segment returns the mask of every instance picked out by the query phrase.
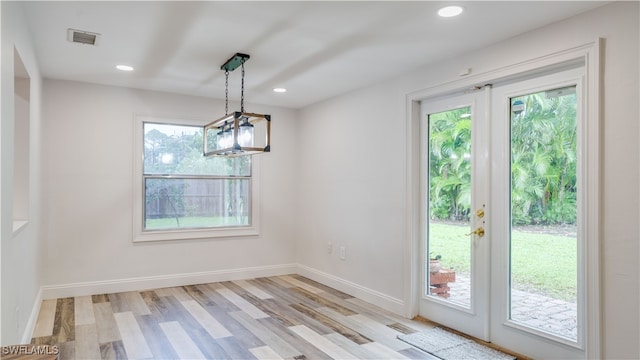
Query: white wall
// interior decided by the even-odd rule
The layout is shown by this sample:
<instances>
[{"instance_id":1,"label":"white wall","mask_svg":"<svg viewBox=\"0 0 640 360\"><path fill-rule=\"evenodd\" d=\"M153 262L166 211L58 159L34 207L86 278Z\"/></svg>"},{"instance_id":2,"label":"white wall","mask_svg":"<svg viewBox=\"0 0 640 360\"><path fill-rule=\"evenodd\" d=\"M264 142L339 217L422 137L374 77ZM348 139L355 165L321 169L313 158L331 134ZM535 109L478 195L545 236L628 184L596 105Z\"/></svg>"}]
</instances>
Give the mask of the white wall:
<instances>
[{"instance_id":1,"label":"white wall","mask_svg":"<svg viewBox=\"0 0 640 360\"><path fill-rule=\"evenodd\" d=\"M640 217L639 177L640 149L638 145L639 124L639 7L637 2L619 2L522 35L487 48L415 71L406 76L363 89L302 109L299 134L302 147L299 161L297 258L300 264L329 277L333 276L405 301L403 252L406 241L405 224L408 214L404 203L406 188L405 124L406 120L405 97L408 93L458 79L460 69L471 67L475 75L572 47L592 42L600 36L605 39L602 135L603 147L602 249L603 339L602 347L607 358L638 358L640 281L638 263L639 247L637 222ZM336 252L327 255L326 242L347 246L347 261L340 260Z\"/></svg>"},{"instance_id":2,"label":"white wall","mask_svg":"<svg viewBox=\"0 0 640 360\"><path fill-rule=\"evenodd\" d=\"M46 296L56 296L65 290L91 291L91 284L152 277L183 275L188 277L174 280L178 283L208 279L189 275L248 268L281 266L294 263L294 239L290 224L295 215L293 187L296 181L293 170L296 124L296 111L248 104L249 111L272 114L272 152L259 155L261 161L262 225L260 237L132 243L133 162L133 128L134 114L208 121L223 115L224 102L202 98L65 81L45 80L43 103L44 132L43 150L46 155L43 174L45 195L43 223L47 270L44 276ZM133 282L132 287L144 286L145 282ZM73 284L79 284L85 288L73 290Z\"/></svg>"},{"instance_id":3,"label":"white wall","mask_svg":"<svg viewBox=\"0 0 640 360\"><path fill-rule=\"evenodd\" d=\"M301 264L385 294L400 302L403 296L403 241L404 182L405 164L403 96L383 85L365 89L301 111L300 138L301 145L298 190L299 196L297 257ZM346 246L346 259L341 261L339 254L339 246ZM326 248L329 242L333 244L334 252L328 255Z\"/></svg>"},{"instance_id":4,"label":"white wall","mask_svg":"<svg viewBox=\"0 0 640 360\"><path fill-rule=\"evenodd\" d=\"M41 127L40 114L41 92L41 79L30 37L20 5L15 2L3 2L1 13L2 18L1 31L2 35L0 60L1 66L1 94L0 151L1 155L0 178L0 196L2 200L0 210L1 292L1 325L0 344L14 344L23 341L23 334L30 333L29 327L33 326L39 301L39 290L41 283L41 242L39 222L41 197L40 192L41 179L39 175L40 161L40 147L39 143ZM29 182L29 223L14 235L13 228L13 212L14 176L14 100L14 48L18 52L31 79L30 88L30 105Z\"/></svg>"}]
</instances>

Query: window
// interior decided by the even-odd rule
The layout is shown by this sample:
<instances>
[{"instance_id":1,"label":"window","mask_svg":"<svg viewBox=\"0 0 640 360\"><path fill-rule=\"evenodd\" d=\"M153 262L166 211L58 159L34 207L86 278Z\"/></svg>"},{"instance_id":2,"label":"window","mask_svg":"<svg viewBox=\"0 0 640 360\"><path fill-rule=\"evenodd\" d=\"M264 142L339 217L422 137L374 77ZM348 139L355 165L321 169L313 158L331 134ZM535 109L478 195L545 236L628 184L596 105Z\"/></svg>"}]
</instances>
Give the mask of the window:
<instances>
[{"instance_id":1,"label":"window","mask_svg":"<svg viewBox=\"0 0 640 360\"><path fill-rule=\"evenodd\" d=\"M136 118L136 171L134 175L134 233L134 241L175 240L179 239L257 235L254 200L256 196L255 177L255 161L249 156L229 157L203 157L203 127L197 124L176 120L141 117Z\"/></svg>"}]
</instances>

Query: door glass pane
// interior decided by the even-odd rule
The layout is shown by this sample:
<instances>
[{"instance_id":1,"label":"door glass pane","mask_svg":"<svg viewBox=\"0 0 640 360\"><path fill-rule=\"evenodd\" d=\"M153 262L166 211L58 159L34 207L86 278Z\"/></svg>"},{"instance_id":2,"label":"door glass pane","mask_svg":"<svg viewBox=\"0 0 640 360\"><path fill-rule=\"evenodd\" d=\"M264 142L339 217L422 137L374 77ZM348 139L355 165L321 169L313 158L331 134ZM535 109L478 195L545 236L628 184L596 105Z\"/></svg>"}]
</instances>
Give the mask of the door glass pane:
<instances>
[{"instance_id":1,"label":"door glass pane","mask_svg":"<svg viewBox=\"0 0 640 360\"><path fill-rule=\"evenodd\" d=\"M576 87L572 86L511 98L511 220L510 243L510 316L512 320L535 329L576 341L577 337L577 219L576 134Z\"/></svg>"},{"instance_id":2,"label":"door glass pane","mask_svg":"<svg viewBox=\"0 0 640 360\"><path fill-rule=\"evenodd\" d=\"M470 237L465 235L470 230L471 181L471 107L464 107L429 115L429 202L427 254L426 258L432 259L426 267L425 272L427 295L438 297L468 308L471 303L470 295L471 283L471 246Z\"/></svg>"}]
</instances>

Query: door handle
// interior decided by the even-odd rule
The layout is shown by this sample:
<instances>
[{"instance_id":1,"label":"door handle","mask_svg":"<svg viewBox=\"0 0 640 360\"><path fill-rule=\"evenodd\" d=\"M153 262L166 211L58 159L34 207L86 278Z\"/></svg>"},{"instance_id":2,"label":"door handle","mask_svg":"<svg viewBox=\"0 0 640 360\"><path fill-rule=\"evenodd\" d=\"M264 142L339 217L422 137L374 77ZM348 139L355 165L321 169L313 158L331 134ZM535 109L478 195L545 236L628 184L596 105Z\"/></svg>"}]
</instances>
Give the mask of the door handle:
<instances>
[{"instance_id":1,"label":"door handle","mask_svg":"<svg viewBox=\"0 0 640 360\"><path fill-rule=\"evenodd\" d=\"M482 227L478 227L478 228L470 233L466 234L466 236L471 236L469 235L475 234L479 236L479 237L483 237L485 233L485 229Z\"/></svg>"}]
</instances>

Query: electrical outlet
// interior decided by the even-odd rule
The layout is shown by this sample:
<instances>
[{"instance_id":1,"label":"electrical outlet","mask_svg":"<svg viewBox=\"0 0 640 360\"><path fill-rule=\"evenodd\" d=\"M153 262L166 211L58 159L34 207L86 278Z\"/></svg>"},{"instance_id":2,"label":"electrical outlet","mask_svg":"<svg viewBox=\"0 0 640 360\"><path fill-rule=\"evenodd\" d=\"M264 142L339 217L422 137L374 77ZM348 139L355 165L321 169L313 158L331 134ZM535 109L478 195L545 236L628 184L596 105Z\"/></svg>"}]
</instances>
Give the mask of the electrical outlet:
<instances>
[{"instance_id":1,"label":"electrical outlet","mask_svg":"<svg viewBox=\"0 0 640 360\"><path fill-rule=\"evenodd\" d=\"M327 252L328 254L332 254L332 243L328 242L330 243L327 243Z\"/></svg>"},{"instance_id":2,"label":"electrical outlet","mask_svg":"<svg viewBox=\"0 0 640 360\"><path fill-rule=\"evenodd\" d=\"M340 259L342 260L346 260L346 247L344 246L340 246Z\"/></svg>"}]
</instances>

